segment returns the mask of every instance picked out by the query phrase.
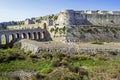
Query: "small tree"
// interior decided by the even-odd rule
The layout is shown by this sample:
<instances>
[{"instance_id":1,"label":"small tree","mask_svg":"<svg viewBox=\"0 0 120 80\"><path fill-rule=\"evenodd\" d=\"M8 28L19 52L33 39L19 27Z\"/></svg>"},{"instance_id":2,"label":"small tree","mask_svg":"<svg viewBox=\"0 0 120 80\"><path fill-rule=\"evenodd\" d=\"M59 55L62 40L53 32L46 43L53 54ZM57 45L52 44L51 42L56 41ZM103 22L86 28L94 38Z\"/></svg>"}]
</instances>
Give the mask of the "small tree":
<instances>
[{"instance_id":1,"label":"small tree","mask_svg":"<svg viewBox=\"0 0 120 80\"><path fill-rule=\"evenodd\" d=\"M51 34L54 30L54 28L51 28L50 30Z\"/></svg>"},{"instance_id":2,"label":"small tree","mask_svg":"<svg viewBox=\"0 0 120 80\"><path fill-rule=\"evenodd\" d=\"M58 18L58 16L54 16L54 20L55 22Z\"/></svg>"},{"instance_id":3,"label":"small tree","mask_svg":"<svg viewBox=\"0 0 120 80\"><path fill-rule=\"evenodd\" d=\"M58 32L59 28L55 28L55 34Z\"/></svg>"},{"instance_id":4,"label":"small tree","mask_svg":"<svg viewBox=\"0 0 120 80\"><path fill-rule=\"evenodd\" d=\"M41 23L41 19L37 19L36 21L37 23Z\"/></svg>"}]
</instances>

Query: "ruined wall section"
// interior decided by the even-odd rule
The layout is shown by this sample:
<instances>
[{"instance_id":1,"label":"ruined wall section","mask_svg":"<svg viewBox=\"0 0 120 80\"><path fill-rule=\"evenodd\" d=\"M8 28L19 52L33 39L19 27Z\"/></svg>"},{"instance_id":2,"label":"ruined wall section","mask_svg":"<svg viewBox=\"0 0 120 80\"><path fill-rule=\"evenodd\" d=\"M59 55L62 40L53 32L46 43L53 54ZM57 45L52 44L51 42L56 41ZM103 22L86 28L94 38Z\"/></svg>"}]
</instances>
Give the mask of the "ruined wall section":
<instances>
[{"instance_id":1,"label":"ruined wall section","mask_svg":"<svg viewBox=\"0 0 120 80\"><path fill-rule=\"evenodd\" d=\"M75 25L75 14L74 16L75 12L72 10L64 10L62 11L61 11L56 22L58 24L62 26L63 25Z\"/></svg>"}]
</instances>

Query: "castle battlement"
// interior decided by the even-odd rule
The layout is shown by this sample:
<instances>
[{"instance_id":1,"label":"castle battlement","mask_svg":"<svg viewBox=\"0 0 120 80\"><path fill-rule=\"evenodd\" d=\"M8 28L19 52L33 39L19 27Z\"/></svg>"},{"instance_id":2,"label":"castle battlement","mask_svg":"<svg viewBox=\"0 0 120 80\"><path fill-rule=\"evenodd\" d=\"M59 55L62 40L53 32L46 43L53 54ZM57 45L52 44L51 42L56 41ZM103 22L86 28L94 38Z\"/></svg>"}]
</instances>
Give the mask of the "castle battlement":
<instances>
[{"instance_id":1,"label":"castle battlement","mask_svg":"<svg viewBox=\"0 0 120 80\"><path fill-rule=\"evenodd\" d=\"M120 25L120 11L108 11L102 10L104 11L100 10L95 10L97 11L93 10L88 10L84 11L84 10L77 11L70 9L68 10L62 10L59 14L57 22L57 24L64 25L106 25L104 26L108 25L112 25L115 24Z\"/></svg>"},{"instance_id":2,"label":"castle battlement","mask_svg":"<svg viewBox=\"0 0 120 80\"><path fill-rule=\"evenodd\" d=\"M82 13L87 14L107 14L120 15L120 11L108 11L102 10L104 11L100 10L95 10L97 11L93 10L85 10L87 11L82 10L78 11L75 11L71 9L69 10L62 10L61 13L80 13L84 14Z\"/></svg>"}]
</instances>

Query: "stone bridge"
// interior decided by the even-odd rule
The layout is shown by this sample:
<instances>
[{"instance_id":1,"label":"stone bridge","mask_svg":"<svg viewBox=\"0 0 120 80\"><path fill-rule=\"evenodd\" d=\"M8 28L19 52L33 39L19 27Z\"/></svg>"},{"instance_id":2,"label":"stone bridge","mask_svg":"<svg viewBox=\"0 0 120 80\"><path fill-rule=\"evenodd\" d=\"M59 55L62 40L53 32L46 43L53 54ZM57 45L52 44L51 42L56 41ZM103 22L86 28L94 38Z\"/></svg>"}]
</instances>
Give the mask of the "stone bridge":
<instances>
[{"instance_id":1,"label":"stone bridge","mask_svg":"<svg viewBox=\"0 0 120 80\"><path fill-rule=\"evenodd\" d=\"M30 39L42 41L45 40L51 40L51 37L49 33L46 29L29 29L25 30L1 30L0 33L0 45L4 44L8 44L13 43L19 40L24 39Z\"/></svg>"}]
</instances>

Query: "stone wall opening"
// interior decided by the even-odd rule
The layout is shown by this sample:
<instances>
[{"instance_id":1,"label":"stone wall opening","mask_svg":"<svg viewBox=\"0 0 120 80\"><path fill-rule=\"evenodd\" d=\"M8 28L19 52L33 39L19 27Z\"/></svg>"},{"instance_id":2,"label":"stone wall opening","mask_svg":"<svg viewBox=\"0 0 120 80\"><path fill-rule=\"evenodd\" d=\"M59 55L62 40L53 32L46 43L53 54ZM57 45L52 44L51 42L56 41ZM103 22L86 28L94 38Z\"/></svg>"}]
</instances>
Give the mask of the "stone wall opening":
<instances>
[{"instance_id":1,"label":"stone wall opening","mask_svg":"<svg viewBox=\"0 0 120 80\"><path fill-rule=\"evenodd\" d=\"M41 34L42 33L38 32L38 40L41 40Z\"/></svg>"},{"instance_id":2,"label":"stone wall opening","mask_svg":"<svg viewBox=\"0 0 120 80\"><path fill-rule=\"evenodd\" d=\"M1 37L1 43L2 45L6 44L6 35L4 33Z\"/></svg>"},{"instance_id":3,"label":"stone wall opening","mask_svg":"<svg viewBox=\"0 0 120 80\"><path fill-rule=\"evenodd\" d=\"M38 39L37 38L37 36L36 32L33 32L34 40Z\"/></svg>"},{"instance_id":4,"label":"stone wall opening","mask_svg":"<svg viewBox=\"0 0 120 80\"><path fill-rule=\"evenodd\" d=\"M16 33L16 38L19 39L20 37L19 33Z\"/></svg>"},{"instance_id":5,"label":"stone wall opening","mask_svg":"<svg viewBox=\"0 0 120 80\"><path fill-rule=\"evenodd\" d=\"M47 29L47 24L45 23L43 23L43 29Z\"/></svg>"},{"instance_id":6,"label":"stone wall opening","mask_svg":"<svg viewBox=\"0 0 120 80\"><path fill-rule=\"evenodd\" d=\"M29 31L28 34L28 39L32 39L32 35Z\"/></svg>"},{"instance_id":7,"label":"stone wall opening","mask_svg":"<svg viewBox=\"0 0 120 80\"><path fill-rule=\"evenodd\" d=\"M22 33L22 39L26 39L27 37L28 36L24 33Z\"/></svg>"},{"instance_id":8,"label":"stone wall opening","mask_svg":"<svg viewBox=\"0 0 120 80\"><path fill-rule=\"evenodd\" d=\"M15 41L15 35L14 34L10 34L9 37L9 43L11 43Z\"/></svg>"}]
</instances>

